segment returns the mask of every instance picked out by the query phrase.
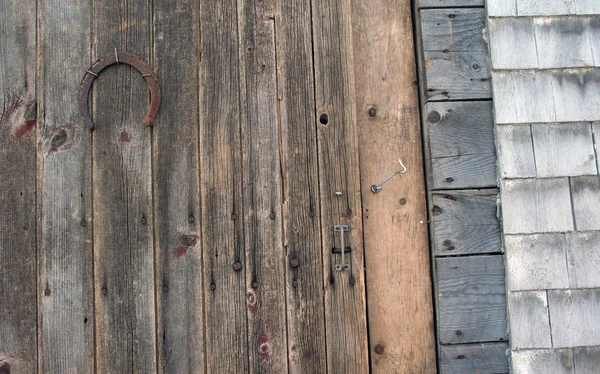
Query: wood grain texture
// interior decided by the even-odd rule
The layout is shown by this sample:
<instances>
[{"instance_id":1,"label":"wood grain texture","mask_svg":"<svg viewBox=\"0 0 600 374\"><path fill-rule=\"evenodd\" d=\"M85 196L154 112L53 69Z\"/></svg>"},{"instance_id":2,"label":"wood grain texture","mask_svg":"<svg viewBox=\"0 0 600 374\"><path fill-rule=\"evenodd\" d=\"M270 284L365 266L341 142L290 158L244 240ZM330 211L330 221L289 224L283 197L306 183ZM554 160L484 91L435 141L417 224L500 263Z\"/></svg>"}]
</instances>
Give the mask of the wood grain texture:
<instances>
[{"instance_id":1,"label":"wood grain texture","mask_svg":"<svg viewBox=\"0 0 600 374\"><path fill-rule=\"evenodd\" d=\"M278 98L279 102L281 148L284 243L287 270L286 281L289 372L294 373L323 373L327 370L323 278L323 255L321 247L321 230L319 216L319 194L315 115L314 83L312 49L311 13L305 0L278 0L276 6L278 10L275 15Z\"/></svg>"},{"instance_id":2,"label":"wood grain texture","mask_svg":"<svg viewBox=\"0 0 600 374\"><path fill-rule=\"evenodd\" d=\"M600 307L600 289L582 289L578 290L548 290L548 299L553 347L558 348L565 348L583 346L591 346L600 345L600 324L597 323L597 312Z\"/></svg>"},{"instance_id":3,"label":"wood grain texture","mask_svg":"<svg viewBox=\"0 0 600 374\"><path fill-rule=\"evenodd\" d=\"M486 10L490 17L495 16L517 16L517 0L486 0Z\"/></svg>"},{"instance_id":4,"label":"wood grain texture","mask_svg":"<svg viewBox=\"0 0 600 374\"><path fill-rule=\"evenodd\" d=\"M535 164L535 159L533 149L533 142L530 125L505 125L496 127L496 135L498 151L498 165L500 178L531 177L536 177L537 174Z\"/></svg>"},{"instance_id":5,"label":"wood grain texture","mask_svg":"<svg viewBox=\"0 0 600 374\"><path fill-rule=\"evenodd\" d=\"M490 64L488 54L487 43L482 35L485 25L485 14L483 9L433 9L420 11L422 35L427 88L427 99L437 101L464 99L472 99L491 98L490 77Z\"/></svg>"},{"instance_id":6,"label":"wood grain texture","mask_svg":"<svg viewBox=\"0 0 600 374\"><path fill-rule=\"evenodd\" d=\"M573 351L570 349L535 349L531 350L522 350L512 351L511 356L512 372L537 373L570 374L574 374Z\"/></svg>"},{"instance_id":7,"label":"wood grain texture","mask_svg":"<svg viewBox=\"0 0 600 374\"><path fill-rule=\"evenodd\" d=\"M442 191L433 193L431 217L434 253L438 256L443 256L486 253L499 253L502 249L501 227L497 215L497 203L498 189L488 190Z\"/></svg>"},{"instance_id":8,"label":"wood grain texture","mask_svg":"<svg viewBox=\"0 0 600 374\"><path fill-rule=\"evenodd\" d=\"M481 344L455 345L441 347L441 373L448 374L458 374L471 373L490 374L509 373L509 368L508 357L506 354L508 347L508 343L485 343Z\"/></svg>"},{"instance_id":9,"label":"wood grain texture","mask_svg":"<svg viewBox=\"0 0 600 374\"><path fill-rule=\"evenodd\" d=\"M155 297L154 269L151 129L143 126L141 122L145 114L149 97L145 81L138 71L127 66L115 65L103 72L96 81L93 93L93 117L96 128L93 135L94 261L96 335L96 370L100 372L151 373L156 372ZM149 39L149 4L123 2L116 0L94 4L94 50L97 57L113 53L115 47L135 54L148 61L150 48Z\"/></svg>"},{"instance_id":10,"label":"wood grain texture","mask_svg":"<svg viewBox=\"0 0 600 374\"><path fill-rule=\"evenodd\" d=\"M412 32L410 1L400 0L354 4L353 17L356 99L360 145L360 157L367 281L368 285L369 326L372 372L377 373L403 372L420 373L432 373L436 371L429 251L426 221L427 221L420 127ZM371 185L380 181L399 168L397 158L401 158L408 169L407 173L390 180L379 193L375 194L369 189Z\"/></svg>"},{"instance_id":11,"label":"wood grain texture","mask_svg":"<svg viewBox=\"0 0 600 374\"><path fill-rule=\"evenodd\" d=\"M246 282L248 295L254 300L248 306L248 340L250 373L270 372L281 373L288 371L285 299L285 273L282 231L282 192L276 76L274 0L254 1L238 0L238 16L240 71L240 87L242 152L245 250L246 254Z\"/></svg>"},{"instance_id":12,"label":"wood grain texture","mask_svg":"<svg viewBox=\"0 0 600 374\"><path fill-rule=\"evenodd\" d=\"M91 136L78 112L76 98L83 72L91 63L90 45L91 41L89 28L91 12L88 2L49 1L38 4L39 24L38 39L40 63L38 73L38 116L41 120L38 127L38 139L39 256L39 274L38 285L39 305L39 366L41 372L66 372L91 373L94 369L93 295L92 254Z\"/></svg>"},{"instance_id":13,"label":"wood grain texture","mask_svg":"<svg viewBox=\"0 0 600 374\"><path fill-rule=\"evenodd\" d=\"M587 288L600 287L600 277L598 277L597 270L600 264L600 251L597 250L598 243L600 243L600 231L580 233L575 232L566 234L567 263L569 278L569 286L572 288Z\"/></svg>"},{"instance_id":14,"label":"wood grain texture","mask_svg":"<svg viewBox=\"0 0 600 374\"><path fill-rule=\"evenodd\" d=\"M327 344L327 367L329 373L360 373L368 371L369 357L367 337L363 242L358 141L352 36L351 2L347 0L339 1L326 0L312 3L315 76L316 116L319 163L319 187L321 199L322 245L324 264L325 309ZM346 259L350 265L350 271L336 271L335 266L341 259L340 255L331 253L331 248L340 246L339 233L334 232L334 225L348 224L349 232L345 234L346 246L352 247L352 253ZM335 194L341 192L341 197Z\"/></svg>"},{"instance_id":15,"label":"wood grain texture","mask_svg":"<svg viewBox=\"0 0 600 374\"><path fill-rule=\"evenodd\" d=\"M527 17L518 18L516 17L508 17L504 18L489 18L488 21L490 50L492 65L494 69L526 69L530 68L534 69L538 69L538 60L534 22L533 18ZM540 48L545 48L545 46L540 46Z\"/></svg>"},{"instance_id":16,"label":"wood grain texture","mask_svg":"<svg viewBox=\"0 0 600 374\"><path fill-rule=\"evenodd\" d=\"M438 158L431 160L433 182L432 189L436 190L447 189L459 189L476 188L497 187L497 181L496 161L495 154L479 155L468 154L456 156Z\"/></svg>"},{"instance_id":17,"label":"wood grain texture","mask_svg":"<svg viewBox=\"0 0 600 374\"><path fill-rule=\"evenodd\" d=\"M510 292L508 296L508 303L510 330L510 341L512 349L521 349L552 348L552 343L548 311L547 294L545 290L540 291Z\"/></svg>"},{"instance_id":18,"label":"wood grain texture","mask_svg":"<svg viewBox=\"0 0 600 374\"><path fill-rule=\"evenodd\" d=\"M596 15L600 14L600 3L594 0L574 0L575 2L576 13L580 15L585 14Z\"/></svg>"},{"instance_id":19,"label":"wood grain texture","mask_svg":"<svg viewBox=\"0 0 600 374\"><path fill-rule=\"evenodd\" d=\"M94 312L92 231L91 134L83 125L83 120L78 111L77 96L84 71L92 62L90 28L92 10L88 1L57 1L39 2L38 7L38 56L41 61L38 72L38 149L39 247L38 258L39 273L38 284L39 306L39 368L41 372L66 372L89 373L94 372Z\"/></svg>"},{"instance_id":20,"label":"wood grain texture","mask_svg":"<svg viewBox=\"0 0 600 374\"><path fill-rule=\"evenodd\" d=\"M201 48L200 79L200 148L202 219L202 234L205 304L207 373L225 372L248 373L248 353L246 309L252 306L256 299L250 290L246 291L246 271L244 267L237 272L233 270L233 263L245 264L243 228L242 168L240 130L239 71L237 5L233 0L222 2L217 6L211 1L205 0L200 3Z\"/></svg>"},{"instance_id":21,"label":"wood grain texture","mask_svg":"<svg viewBox=\"0 0 600 374\"><path fill-rule=\"evenodd\" d=\"M517 12L519 16L553 15L564 15L575 14L575 0L550 0L552 1L544 0L517 0Z\"/></svg>"},{"instance_id":22,"label":"wood grain texture","mask_svg":"<svg viewBox=\"0 0 600 374\"><path fill-rule=\"evenodd\" d=\"M37 370L37 296L36 232L37 228L36 205L36 66L36 21L35 2L3 1L0 5L0 107L0 192L0 277L0 352L0 371L16 373L31 373Z\"/></svg>"},{"instance_id":23,"label":"wood grain texture","mask_svg":"<svg viewBox=\"0 0 600 374\"><path fill-rule=\"evenodd\" d=\"M502 341L507 339L505 277L504 260L502 255L496 256L480 256L445 258L436 258L438 287L438 335L441 344L452 344L476 342Z\"/></svg>"},{"instance_id":24,"label":"wood grain texture","mask_svg":"<svg viewBox=\"0 0 600 374\"><path fill-rule=\"evenodd\" d=\"M537 124L531 125L537 175L540 178L569 176L592 175L597 175L593 136L592 135L592 129L590 123L575 123L571 124Z\"/></svg>"},{"instance_id":25,"label":"wood grain texture","mask_svg":"<svg viewBox=\"0 0 600 374\"><path fill-rule=\"evenodd\" d=\"M573 348L574 362L575 366L574 368L576 373L581 374L594 374L594 373L600 365L600 347L584 347L580 348Z\"/></svg>"},{"instance_id":26,"label":"wood grain texture","mask_svg":"<svg viewBox=\"0 0 600 374\"><path fill-rule=\"evenodd\" d=\"M199 29L199 9L195 1L184 0L169 4L162 2L154 2L152 66L158 74L163 102L153 128L153 150L156 246L156 276L155 283L157 299L158 369L164 373L202 373L205 367L204 357L205 347L204 341L203 300L205 286L203 282L200 198L198 146L199 126L199 86L198 75L200 40Z\"/></svg>"},{"instance_id":27,"label":"wood grain texture","mask_svg":"<svg viewBox=\"0 0 600 374\"><path fill-rule=\"evenodd\" d=\"M585 67L594 66L594 62L589 32L589 18L581 17L572 16L568 17L539 17L534 19L536 43L540 69L575 67Z\"/></svg>"}]
</instances>

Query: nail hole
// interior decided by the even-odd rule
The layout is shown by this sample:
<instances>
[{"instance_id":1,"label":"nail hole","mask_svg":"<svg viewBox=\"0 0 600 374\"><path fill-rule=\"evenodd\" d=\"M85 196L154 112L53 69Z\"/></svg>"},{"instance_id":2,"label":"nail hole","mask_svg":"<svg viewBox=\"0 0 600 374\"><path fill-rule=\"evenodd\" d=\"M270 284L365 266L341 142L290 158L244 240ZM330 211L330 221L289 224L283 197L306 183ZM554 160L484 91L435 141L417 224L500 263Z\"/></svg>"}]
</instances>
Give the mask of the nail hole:
<instances>
[{"instance_id":1,"label":"nail hole","mask_svg":"<svg viewBox=\"0 0 600 374\"><path fill-rule=\"evenodd\" d=\"M324 125L327 125L328 123L328 115L325 113L323 113L319 118L320 123Z\"/></svg>"}]
</instances>

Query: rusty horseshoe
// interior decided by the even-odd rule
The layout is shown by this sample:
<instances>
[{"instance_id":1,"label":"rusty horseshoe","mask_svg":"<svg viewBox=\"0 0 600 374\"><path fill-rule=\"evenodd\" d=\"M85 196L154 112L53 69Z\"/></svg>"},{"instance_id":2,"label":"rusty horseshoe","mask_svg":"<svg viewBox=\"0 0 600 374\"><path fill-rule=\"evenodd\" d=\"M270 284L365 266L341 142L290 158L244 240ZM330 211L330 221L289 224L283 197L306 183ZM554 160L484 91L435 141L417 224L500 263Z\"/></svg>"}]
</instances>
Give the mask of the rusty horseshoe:
<instances>
[{"instance_id":1,"label":"rusty horseshoe","mask_svg":"<svg viewBox=\"0 0 600 374\"><path fill-rule=\"evenodd\" d=\"M86 71L81 86L79 100L80 111L89 129L93 131L95 127L89 112L88 102L88 98L91 87L94 80L104 68L114 64L124 63L132 66L141 72L147 83L150 90L150 106L148 111L142 122L144 126L151 126L156 116L160 106L160 100L161 102L159 83L148 64L138 56L127 52L117 52L116 47L114 53L99 59Z\"/></svg>"}]
</instances>

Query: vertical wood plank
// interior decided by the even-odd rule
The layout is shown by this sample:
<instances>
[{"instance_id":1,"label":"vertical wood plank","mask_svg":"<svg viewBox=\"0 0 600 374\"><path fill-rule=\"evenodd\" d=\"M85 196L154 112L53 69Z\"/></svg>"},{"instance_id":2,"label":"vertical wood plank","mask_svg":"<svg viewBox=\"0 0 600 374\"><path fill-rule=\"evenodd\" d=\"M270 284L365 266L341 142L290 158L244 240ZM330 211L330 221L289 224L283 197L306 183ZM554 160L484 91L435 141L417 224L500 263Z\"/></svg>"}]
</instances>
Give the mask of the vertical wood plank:
<instances>
[{"instance_id":1,"label":"vertical wood plank","mask_svg":"<svg viewBox=\"0 0 600 374\"><path fill-rule=\"evenodd\" d=\"M235 0L218 2L203 0L200 5L201 48L200 81L200 148L203 256L205 304L207 373L248 373L248 354L246 308L252 308L256 301L251 291L246 294L244 249L241 153L240 126L238 33L237 28L237 4Z\"/></svg>"},{"instance_id":2,"label":"vertical wood plank","mask_svg":"<svg viewBox=\"0 0 600 374\"><path fill-rule=\"evenodd\" d=\"M38 91L39 114L38 139L39 261L38 293L39 297L39 363L41 373L90 373L94 371L93 288L91 159L91 135L78 111L77 98L84 70L92 63L90 47L91 42L90 27L92 14L89 1L79 0L38 1Z\"/></svg>"},{"instance_id":3,"label":"vertical wood plank","mask_svg":"<svg viewBox=\"0 0 600 374\"><path fill-rule=\"evenodd\" d=\"M97 372L151 373L156 371L155 309L152 191L151 129L143 126L141 122L148 107L148 89L140 73L131 67L115 65L103 72L96 81L93 99L95 130L93 136L94 256ZM149 3L114 0L94 3L94 51L97 58L113 52L115 48L133 53L148 61L149 53Z\"/></svg>"},{"instance_id":4,"label":"vertical wood plank","mask_svg":"<svg viewBox=\"0 0 600 374\"><path fill-rule=\"evenodd\" d=\"M9 0L0 3L0 103L0 176L0 265L0 347L0 372L27 373L37 371L37 324L36 305L37 301L36 240L36 113L36 24L35 1L30 0L25 2Z\"/></svg>"},{"instance_id":5,"label":"vertical wood plank","mask_svg":"<svg viewBox=\"0 0 600 374\"><path fill-rule=\"evenodd\" d=\"M374 373L404 372L419 373L434 373L436 369L435 347L426 204L415 64L410 0L378 1L367 3L355 3L353 7L354 44L357 108L359 132L365 250L368 290L369 324L372 369ZM376 194L369 189L371 185L379 182L400 168L399 157L408 169L407 173L393 178Z\"/></svg>"},{"instance_id":6,"label":"vertical wood plank","mask_svg":"<svg viewBox=\"0 0 600 374\"><path fill-rule=\"evenodd\" d=\"M162 96L161 108L153 129L153 149L156 245L156 269L158 348L159 373L200 373L204 371L204 349L202 250L201 243L200 200L198 148L199 123L198 80L199 48L199 4L193 0L180 0L173 3L154 2L153 47L153 65L158 73Z\"/></svg>"},{"instance_id":7,"label":"vertical wood plank","mask_svg":"<svg viewBox=\"0 0 600 374\"><path fill-rule=\"evenodd\" d=\"M275 22L277 49L278 93L281 133L281 152L283 195L284 246L288 269L286 274L289 371L293 373L321 373L326 371L326 350L323 279L323 262L321 246L320 220L317 212L319 207L318 165L316 143L314 84L312 49L311 14L306 0L277 0L277 10Z\"/></svg>"},{"instance_id":8,"label":"vertical wood plank","mask_svg":"<svg viewBox=\"0 0 600 374\"><path fill-rule=\"evenodd\" d=\"M282 237L281 184L281 170L279 148L279 124L277 111L274 0L254 1L238 0L239 47L240 61L240 88L243 180L245 249L246 255L246 276L249 301L248 316L248 336L250 372L257 373L265 372L282 373L288 372L284 277L285 273Z\"/></svg>"},{"instance_id":9,"label":"vertical wood plank","mask_svg":"<svg viewBox=\"0 0 600 374\"><path fill-rule=\"evenodd\" d=\"M362 214L358 149L358 131L355 111L354 68L352 38L351 2L347 0L340 1L325 0L312 2L315 76L316 118L318 141L320 195L321 199L322 244L324 262L325 309L327 344L327 365L329 373L361 373L369 371L366 318ZM334 232L334 225L349 225L349 232L345 233L345 245L351 248L350 256L345 257L350 266L350 271L336 271L334 265L341 262L341 254L332 254L332 248L341 246L339 232Z\"/></svg>"}]
</instances>

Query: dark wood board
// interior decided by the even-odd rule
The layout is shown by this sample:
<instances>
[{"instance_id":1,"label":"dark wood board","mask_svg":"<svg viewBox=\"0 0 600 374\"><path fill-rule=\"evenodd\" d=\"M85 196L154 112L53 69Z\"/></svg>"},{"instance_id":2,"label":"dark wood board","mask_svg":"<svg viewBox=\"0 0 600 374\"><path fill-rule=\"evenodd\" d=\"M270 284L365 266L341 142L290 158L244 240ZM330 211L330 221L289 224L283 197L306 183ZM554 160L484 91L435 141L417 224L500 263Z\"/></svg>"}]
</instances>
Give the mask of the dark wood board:
<instances>
[{"instance_id":1,"label":"dark wood board","mask_svg":"<svg viewBox=\"0 0 600 374\"><path fill-rule=\"evenodd\" d=\"M436 369L435 346L430 266L420 121L412 29L410 1L398 0L353 4L354 49L357 110L360 146L360 156L366 266L366 278L368 286L369 331L372 373L434 373ZM400 168L399 157L408 169L407 173L393 178L377 193L371 192L371 185L379 182Z\"/></svg>"},{"instance_id":2,"label":"dark wood board","mask_svg":"<svg viewBox=\"0 0 600 374\"><path fill-rule=\"evenodd\" d=\"M79 112L77 100L82 77L93 61L91 54L91 29L92 11L89 1L73 1L56 0L37 2L38 23L38 176L38 239L39 243L38 262L38 301L39 371L46 373L94 373L94 311L92 227L92 136Z\"/></svg>"},{"instance_id":3,"label":"dark wood board","mask_svg":"<svg viewBox=\"0 0 600 374\"><path fill-rule=\"evenodd\" d=\"M145 81L140 72L127 65L113 65L101 73L95 81L93 96L93 117L96 128L93 135L94 250L96 371L100 372L139 373L152 373L156 371L155 270L154 266L152 174L152 152L151 129L141 124L148 108L149 96ZM94 2L94 54L96 58L115 53L114 49L131 52L148 61L150 56L150 3L110 1Z\"/></svg>"},{"instance_id":4,"label":"dark wood board","mask_svg":"<svg viewBox=\"0 0 600 374\"><path fill-rule=\"evenodd\" d=\"M158 74L162 99L161 108L153 127L153 145L156 269L158 369L163 373L177 373L181 372L200 373L205 370L205 356L203 301L204 292L201 229L199 170L199 91L198 68L200 60L199 10L196 1L186 0L171 4L164 2L154 2L152 67Z\"/></svg>"},{"instance_id":5,"label":"dark wood board","mask_svg":"<svg viewBox=\"0 0 600 374\"><path fill-rule=\"evenodd\" d=\"M497 209L498 189L487 189L485 190L441 191L436 191L432 197L432 205L430 210L433 240L433 251L436 256L452 256L469 254L500 253L502 249L502 242L500 222L497 216Z\"/></svg>"},{"instance_id":6,"label":"dark wood board","mask_svg":"<svg viewBox=\"0 0 600 374\"><path fill-rule=\"evenodd\" d=\"M505 277L504 255L478 256L443 258L436 258L438 313L438 336L441 344L453 344L478 342L502 341L507 340Z\"/></svg>"},{"instance_id":7,"label":"dark wood board","mask_svg":"<svg viewBox=\"0 0 600 374\"><path fill-rule=\"evenodd\" d=\"M509 359L506 353L509 348L506 342L492 343L441 346L441 372L445 374L462 374L467 373L490 374L509 374Z\"/></svg>"},{"instance_id":8,"label":"dark wood board","mask_svg":"<svg viewBox=\"0 0 600 374\"><path fill-rule=\"evenodd\" d=\"M280 127L283 212L283 236L285 253L287 310L289 371L293 373L323 373L327 371L323 279L323 255L321 247L321 236L316 133L311 18L310 8L305 0L278 0L276 6L278 10L275 15L277 72L277 89Z\"/></svg>"},{"instance_id":9,"label":"dark wood board","mask_svg":"<svg viewBox=\"0 0 600 374\"><path fill-rule=\"evenodd\" d=\"M236 1L225 1L216 6L214 2L205 0L200 3L201 52L200 75L200 150L202 218L202 240L204 276L207 373L248 373L247 308L252 305L253 296L246 286L246 276L243 228L242 169L240 127L238 28ZM235 263L243 265L239 272L232 269Z\"/></svg>"},{"instance_id":10,"label":"dark wood board","mask_svg":"<svg viewBox=\"0 0 600 374\"><path fill-rule=\"evenodd\" d=\"M312 3L316 102L316 122L318 139L319 181L321 201L320 212L322 227L322 244L324 265L325 310L327 342L327 367L329 373L362 373L368 371L369 357L367 338L363 240L357 122L355 110L354 63L353 59L351 5L349 0L337 1L325 0ZM345 246L352 248L351 254L345 258L350 267L349 271L336 271L335 265L341 263L341 254L332 254L332 248L341 246L340 233L333 230L336 225L348 225L349 231L345 233Z\"/></svg>"},{"instance_id":11,"label":"dark wood board","mask_svg":"<svg viewBox=\"0 0 600 374\"><path fill-rule=\"evenodd\" d=\"M37 227L36 206L36 23L35 2L7 0L0 3L0 103L0 198L0 272L0 372L30 373L37 371L37 295L36 234Z\"/></svg>"},{"instance_id":12,"label":"dark wood board","mask_svg":"<svg viewBox=\"0 0 600 374\"><path fill-rule=\"evenodd\" d=\"M279 122L278 118L275 43L275 0L256 1L238 0L238 20L240 67L240 88L242 152L245 250L246 256L246 283L248 291L248 327L249 371L253 373L271 372L283 373L288 371L288 353L286 327L285 292L285 272L282 231L282 201Z\"/></svg>"}]
</instances>

